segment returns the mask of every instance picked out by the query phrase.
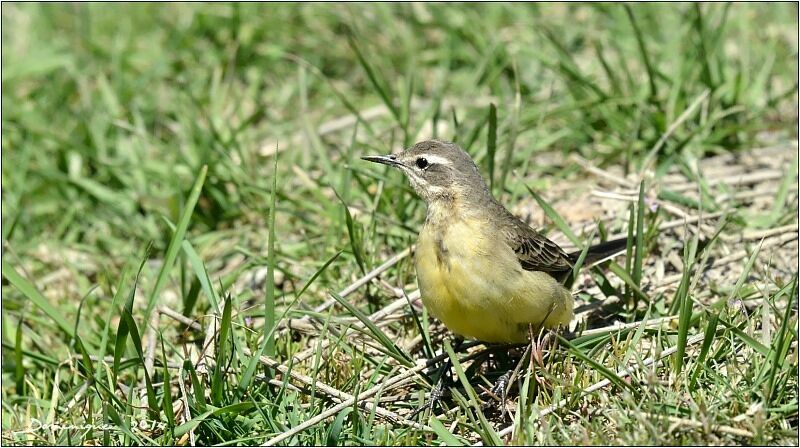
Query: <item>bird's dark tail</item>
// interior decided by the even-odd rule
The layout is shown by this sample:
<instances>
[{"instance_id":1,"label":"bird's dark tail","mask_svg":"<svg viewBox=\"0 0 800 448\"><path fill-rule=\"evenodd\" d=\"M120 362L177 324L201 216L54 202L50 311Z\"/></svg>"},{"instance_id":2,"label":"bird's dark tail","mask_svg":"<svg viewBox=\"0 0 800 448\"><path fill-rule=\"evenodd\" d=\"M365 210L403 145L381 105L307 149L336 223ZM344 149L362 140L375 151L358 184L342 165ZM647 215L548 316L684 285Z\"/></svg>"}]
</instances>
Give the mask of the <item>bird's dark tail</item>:
<instances>
[{"instance_id":1,"label":"bird's dark tail","mask_svg":"<svg viewBox=\"0 0 800 448\"><path fill-rule=\"evenodd\" d=\"M605 242L589 247L585 258L582 265L585 267L590 265L598 261L621 252L625 250L627 246L627 238L621 238ZM581 250L568 254L570 261L574 264L578 259L581 253Z\"/></svg>"}]
</instances>

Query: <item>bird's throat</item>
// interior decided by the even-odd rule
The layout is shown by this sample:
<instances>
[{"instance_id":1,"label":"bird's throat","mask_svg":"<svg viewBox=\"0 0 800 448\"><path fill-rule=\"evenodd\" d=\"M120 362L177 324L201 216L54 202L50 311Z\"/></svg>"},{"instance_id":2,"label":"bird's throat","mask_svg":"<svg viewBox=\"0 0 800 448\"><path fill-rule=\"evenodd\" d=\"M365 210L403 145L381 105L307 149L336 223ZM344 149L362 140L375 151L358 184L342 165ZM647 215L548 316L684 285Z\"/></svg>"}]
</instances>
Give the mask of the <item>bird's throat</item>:
<instances>
[{"instance_id":1,"label":"bird's throat","mask_svg":"<svg viewBox=\"0 0 800 448\"><path fill-rule=\"evenodd\" d=\"M428 202L425 226L440 231L446 230L446 227L456 222L461 220L464 214L462 208L462 202L455 198L447 198Z\"/></svg>"}]
</instances>

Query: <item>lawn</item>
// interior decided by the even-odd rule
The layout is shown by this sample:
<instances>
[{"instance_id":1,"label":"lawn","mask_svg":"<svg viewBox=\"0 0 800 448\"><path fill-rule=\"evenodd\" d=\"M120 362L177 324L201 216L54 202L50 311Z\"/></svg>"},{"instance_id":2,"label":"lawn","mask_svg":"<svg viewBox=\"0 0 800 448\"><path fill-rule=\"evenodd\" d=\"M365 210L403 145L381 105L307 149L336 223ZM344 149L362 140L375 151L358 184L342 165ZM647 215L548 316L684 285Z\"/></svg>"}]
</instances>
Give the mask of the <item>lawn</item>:
<instances>
[{"instance_id":1,"label":"lawn","mask_svg":"<svg viewBox=\"0 0 800 448\"><path fill-rule=\"evenodd\" d=\"M755 444L795 445L798 437L798 6L794 4L7 4L2 4L2 443L6 445L156 445ZM498 200L569 251L615 236L630 236L627 253L580 273L574 286L577 318L547 347L498 348L475 344L455 351L453 336L420 305L412 253L426 210L399 172L360 160L361 155L389 154L432 137L456 142L472 155ZM442 360L452 359L454 382L441 406L412 414L427 401ZM516 371L504 404L487 391L509 369Z\"/></svg>"}]
</instances>

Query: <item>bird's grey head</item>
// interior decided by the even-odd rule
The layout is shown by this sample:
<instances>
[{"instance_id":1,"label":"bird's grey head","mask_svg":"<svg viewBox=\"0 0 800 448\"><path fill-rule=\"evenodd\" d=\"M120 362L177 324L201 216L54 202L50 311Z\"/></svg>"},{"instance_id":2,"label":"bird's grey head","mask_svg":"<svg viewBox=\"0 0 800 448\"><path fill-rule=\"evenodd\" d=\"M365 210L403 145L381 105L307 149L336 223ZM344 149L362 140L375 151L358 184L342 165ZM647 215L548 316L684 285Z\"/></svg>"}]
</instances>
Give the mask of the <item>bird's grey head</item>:
<instances>
[{"instance_id":1,"label":"bird's grey head","mask_svg":"<svg viewBox=\"0 0 800 448\"><path fill-rule=\"evenodd\" d=\"M411 148L396 154L385 156L371 156L361 157L365 160L384 164L398 168L407 176L412 186L419 196L429 203L439 200L468 199L482 199L489 194L485 183L471 157L462 149L454 143L436 140L429 140L418 143Z\"/></svg>"}]
</instances>

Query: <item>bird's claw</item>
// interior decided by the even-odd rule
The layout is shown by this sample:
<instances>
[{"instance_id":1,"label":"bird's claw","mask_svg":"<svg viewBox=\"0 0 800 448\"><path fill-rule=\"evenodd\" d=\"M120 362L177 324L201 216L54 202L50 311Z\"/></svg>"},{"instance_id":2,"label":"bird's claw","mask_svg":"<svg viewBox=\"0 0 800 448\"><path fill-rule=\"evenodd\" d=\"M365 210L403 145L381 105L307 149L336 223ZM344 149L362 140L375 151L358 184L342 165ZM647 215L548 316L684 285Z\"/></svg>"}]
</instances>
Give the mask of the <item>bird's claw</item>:
<instances>
[{"instance_id":1,"label":"bird's claw","mask_svg":"<svg viewBox=\"0 0 800 448\"><path fill-rule=\"evenodd\" d=\"M443 399L449 396L449 387L444 383L446 382L445 378L450 376L442 376L436 384L431 390L429 400L410 414L409 419L412 419L422 412L429 409L432 413L435 412L437 405L439 405Z\"/></svg>"},{"instance_id":2,"label":"bird's claw","mask_svg":"<svg viewBox=\"0 0 800 448\"><path fill-rule=\"evenodd\" d=\"M483 403L482 408L485 409L491 408L492 404L496 404L498 410L499 410L502 418L507 410L506 408L508 385L513 374L513 370L510 370L498 377L491 389L485 391L493 399Z\"/></svg>"}]
</instances>

